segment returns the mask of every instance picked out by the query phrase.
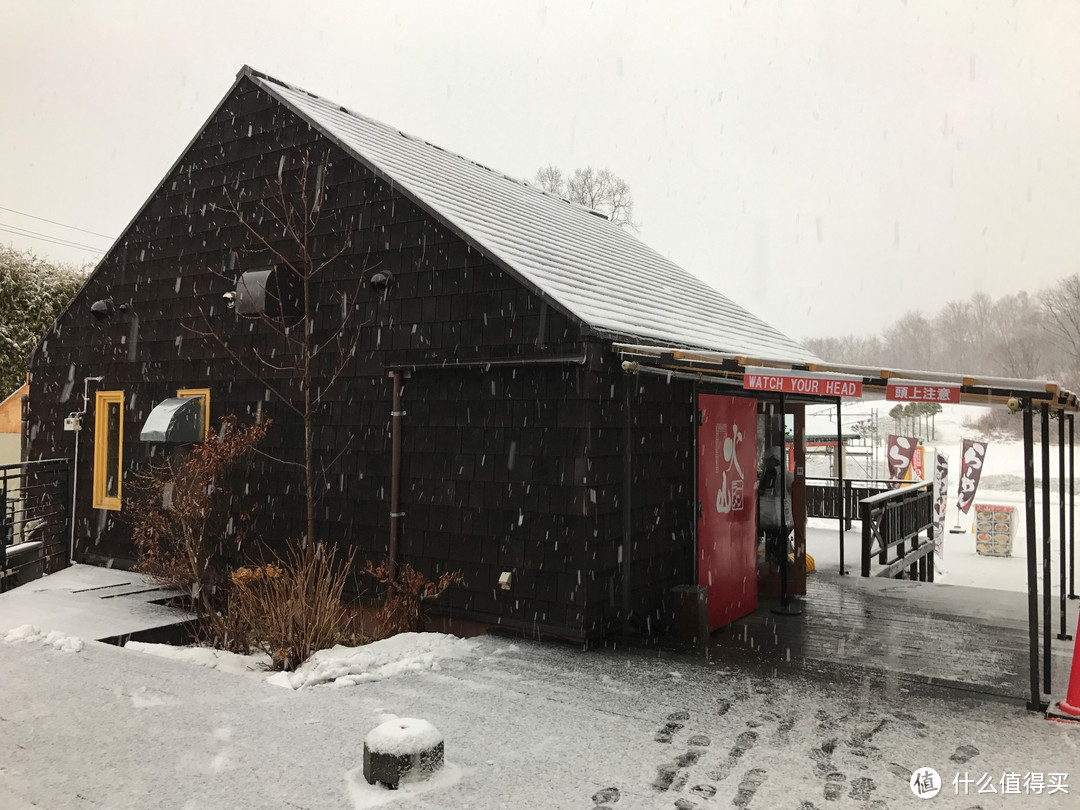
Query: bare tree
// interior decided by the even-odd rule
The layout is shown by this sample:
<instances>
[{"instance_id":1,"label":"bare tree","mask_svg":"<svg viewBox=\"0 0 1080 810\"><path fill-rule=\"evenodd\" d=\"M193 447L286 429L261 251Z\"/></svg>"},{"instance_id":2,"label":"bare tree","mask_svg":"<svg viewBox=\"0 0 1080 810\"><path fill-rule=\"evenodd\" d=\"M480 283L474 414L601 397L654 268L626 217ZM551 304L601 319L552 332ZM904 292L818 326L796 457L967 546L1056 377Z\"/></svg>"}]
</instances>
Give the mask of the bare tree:
<instances>
[{"instance_id":1,"label":"bare tree","mask_svg":"<svg viewBox=\"0 0 1080 810\"><path fill-rule=\"evenodd\" d=\"M577 169L568 177L556 166L550 165L539 170L534 180L543 190L601 213L614 223L637 232L639 225L633 219L634 202L629 184L605 167L598 170L591 167Z\"/></svg>"},{"instance_id":2,"label":"bare tree","mask_svg":"<svg viewBox=\"0 0 1080 810\"><path fill-rule=\"evenodd\" d=\"M318 480L329 465L315 466L314 433L317 411L354 356L360 333L356 317L360 287L367 264L356 275L356 288L351 297L347 291L338 291L338 321L331 329L316 329L313 287L321 277L351 246L352 222L322 223L324 198L330 166L329 152L314 160L309 152L304 152L297 171L286 173L282 164L276 179L267 181L267 195L249 202L225 192L227 202L223 207L234 216L253 240L255 252L266 254L279 277L277 290L265 289L266 298L275 304L256 316L279 344L270 352L260 352L256 347L239 350L213 326L208 314L201 309L203 329L189 328L192 332L215 340L243 370L255 378L302 421L304 438L302 463L276 459L303 469L306 507L306 538L309 543L317 540L315 513ZM294 289L296 301L286 300L285 288Z\"/></svg>"},{"instance_id":3,"label":"bare tree","mask_svg":"<svg viewBox=\"0 0 1080 810\"><path fill-rule=\"evenodd\" d=\"M992 318L990 350L997 361L996 372L1013 377L1031 377L1041 375L1045 370L1046 350L1045 341L1038 304L1023 291L1015 295L1006 296L994 303Z\"/></svg>"},{"instance_id":4,"label":"bare tree","mask_svg":"<svg viewBox=\"0 0 1080 810\"><path fill-rule=\"evenodd\" d=\"M1039 295L1045 319L1045 326L1048 339L1052 343L1067 356L1070 371L1080 368L1080 274L1074 274L1061 280Z\"/></svg>"}]
</instances>

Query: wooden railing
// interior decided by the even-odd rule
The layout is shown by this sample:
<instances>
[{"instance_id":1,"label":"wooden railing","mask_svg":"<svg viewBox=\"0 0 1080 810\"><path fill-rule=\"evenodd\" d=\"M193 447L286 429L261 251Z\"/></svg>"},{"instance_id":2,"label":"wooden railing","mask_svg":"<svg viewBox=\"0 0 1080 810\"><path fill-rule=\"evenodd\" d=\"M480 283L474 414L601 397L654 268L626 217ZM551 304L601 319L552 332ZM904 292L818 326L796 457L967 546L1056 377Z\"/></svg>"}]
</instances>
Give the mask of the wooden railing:
<instances>
[{"instance_id":1,"label":"wooden railing","mask_svg":"<svg viewBox=\"0 0 1080 810\"><path fill-rule=\"evenodd\" d=\"M840 517L839 488L834 478L808 478L805 487L806 512L808 517L829 518L836 519ZM843 480L844 513L846 529L852 528L852 521L859 516L859 502L863 499L887 490L888 482L870 479L848 479Z\"/></svg>"},{"instance_id":2,"label":"wooden railing","mask_svg":"<svg viewBox=\"0 0 1080 810\"><path fill-rule=\"evenodd\" d=\"M858 513L862 523L862 576L870 577L875 560L879 567L872 575L884 577L901 577L906 570L909 579L932 583L934 577L933 504L933 488L932 481L875 494L860 500Z\"/></svg>"}]
</instances>

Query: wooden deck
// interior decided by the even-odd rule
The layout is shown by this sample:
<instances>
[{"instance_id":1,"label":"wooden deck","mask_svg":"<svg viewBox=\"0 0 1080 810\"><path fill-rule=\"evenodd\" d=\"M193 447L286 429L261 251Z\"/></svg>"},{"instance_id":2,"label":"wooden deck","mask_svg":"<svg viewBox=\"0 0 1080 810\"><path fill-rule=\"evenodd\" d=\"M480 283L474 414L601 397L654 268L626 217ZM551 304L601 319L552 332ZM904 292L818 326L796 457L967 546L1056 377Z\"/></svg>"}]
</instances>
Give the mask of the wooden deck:
<instances>
[{"instance_id":1,"label":"wooden deck","mask_svg":"<svg viewBox=\"0 0 1080 810\"><path fill-rule=\"evenodd\" d=\"M817 573L807 578L807 597L796 600L803 613L797 616L774 615L777 600L763 600L754 613L712 634L707 652L712 660L817 674L850 684L853 670L881 679L901 689L938 691L1026 703L1030 696L1029 656L1026 594L905 581ZM1073 641L1058 641L1058 607L1055 601L1052 629L1053 699L1064 696L1073 650ZM1069 601L1067 632L1075 633L1078 601Z\"/></svg>"}]
</instances>

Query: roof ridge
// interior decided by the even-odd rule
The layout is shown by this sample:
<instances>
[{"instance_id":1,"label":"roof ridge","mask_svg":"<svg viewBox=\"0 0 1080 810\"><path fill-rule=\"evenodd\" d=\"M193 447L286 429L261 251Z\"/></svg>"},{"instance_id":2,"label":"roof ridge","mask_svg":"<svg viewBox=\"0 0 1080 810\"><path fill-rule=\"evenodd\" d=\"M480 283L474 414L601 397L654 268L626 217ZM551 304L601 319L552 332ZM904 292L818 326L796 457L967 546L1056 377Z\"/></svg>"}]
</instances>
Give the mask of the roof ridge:
<instances>
[{"instance_id":1,"label":"roof ridge","mask_svg":"<svg viewBox=\"0 0 1080 810\"><path fill-rule=\"evenodd\" d=\"M583 334L635 336L752 356L780 356L818 360L808 349L605 216L533 185L291 84L245 67L241 74L398 189L400 193L510 275L584 328Z\"/></svg>"},{"instance_id":2,"label":"roof ridge","mask_svg":"<svg viewBox=\"0 0 1080 810\"><path fill-rule=\"evenodd\" d=\"M611 218L603 212L549 191L527 180L490 167L466 156L403 130L341 104L325 96L321 96L295 84L291 84L245 64L236 75L251 77L275 84L292 91L302 93L312 98L337 107L340 111L390 132L394 132L406 139L440 151L450 156L533 191L582 210L611 222Z\"/></svg>"}]
</instances>

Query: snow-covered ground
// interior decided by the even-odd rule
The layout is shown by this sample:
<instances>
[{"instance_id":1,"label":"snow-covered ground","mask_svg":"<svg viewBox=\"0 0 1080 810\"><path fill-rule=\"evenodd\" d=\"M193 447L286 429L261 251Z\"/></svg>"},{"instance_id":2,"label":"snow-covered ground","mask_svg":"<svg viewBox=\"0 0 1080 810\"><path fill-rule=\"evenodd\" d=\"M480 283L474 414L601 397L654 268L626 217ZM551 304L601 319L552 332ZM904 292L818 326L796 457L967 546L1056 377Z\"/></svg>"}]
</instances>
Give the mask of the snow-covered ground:
<instances>
[{"instance_id":1,"label":"snow-covered ground","mask_svg":"<svg viewBox=\"0 0 1080 810\"><path fill-rule=\"evenodd\" d=\"M904 807L1007 808L1080 808L1080 726L1049 722L1019 706L917 690L885 677L855 671L843 681L763 672L667 653L577 648L488 637L465 640L439 634L407 634L366 647L325 650L295 673L270 675L260 657L133 643L121 649L36 626L11 627L0 631L0 810L38 808L366 808L380 806L418 808L763 808L879 810ZM434 778L392 791L367 785L362 773L363 738L374 728L396 718L426 719L445 737L446 767ZM947 535L940 582L1021 591L1027 586L1021 526L1012 558L978 557L972 534ZM823 521L811 527L808 544L821 569L838 564L836 525ZM994 442L987 453L986 476L1021 472L1016 446ZM962 415L938 417L939 445L958 458ZM928 806L909 782L930 767L942 777L941 793ZM1021 493L980 491L977 501L1021 504ZM858 560L858 523L845 542L849 567Z\"/></svg>"},{"instance_id":2,"label":"snow-covered ground","mask_svg":"<svg viewBox=\"0 0 1080 810\"><path fill-rule=\"evenodd\" d=\"M337 659L342 676L332 682L283 689L265 674L195 653L186 661L143 645L123 649L91 642L74 652L29 637L0 642L0 683L4 683L0 720L0 808L309 808L613 808L891 808L924 806L909 787L911 773L933 766L946 782L933 807L1075 808L1080 791L1080 727L1051 723L1016 706L928 697L854 676L843 684L757 673L679 656L571 648L486 637L466 641L424 634L399 639L368 664L387 677L364 679L358 651L337 650L308 669L308 675ZM446 767L435 779L393 791L367 785L362 774L362 740L373 728L394 717L420 718L433 724L445 738ZM1000 795L1012 775L1028 780L1028 795ZM999 793L978 795L976 780L991 783ZM1068 793L1048 793L1051 781L1068 783ZM1041 777L1043 793L1030 792Z\"/></svg>"}]
</instances>

